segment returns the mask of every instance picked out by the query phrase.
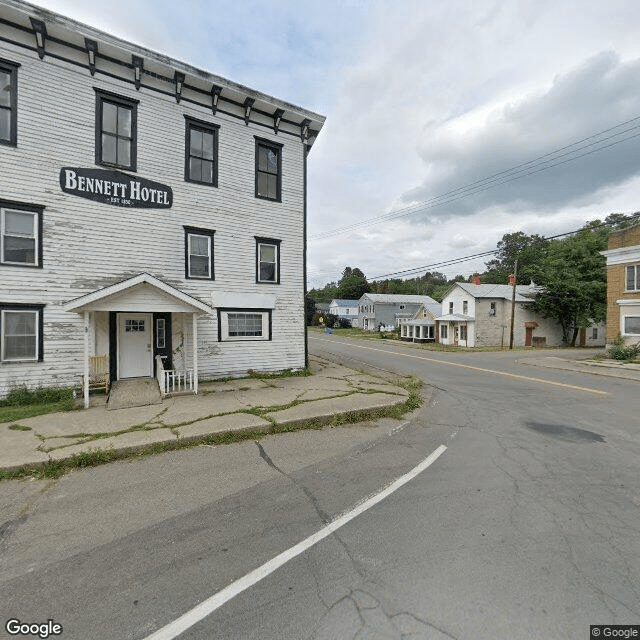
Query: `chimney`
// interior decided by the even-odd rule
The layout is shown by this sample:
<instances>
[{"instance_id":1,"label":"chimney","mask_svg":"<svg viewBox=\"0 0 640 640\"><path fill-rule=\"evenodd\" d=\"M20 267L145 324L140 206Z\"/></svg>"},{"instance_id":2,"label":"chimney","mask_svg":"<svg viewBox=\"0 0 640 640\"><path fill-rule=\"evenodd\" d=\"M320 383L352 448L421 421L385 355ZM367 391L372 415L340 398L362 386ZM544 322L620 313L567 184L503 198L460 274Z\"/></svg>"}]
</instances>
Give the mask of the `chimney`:
<instances>
[{"instance_id":1,"label":"chimney","mask_svg":"<svg viewBox=\"0 0 640 640\"><path fill-rule=\"evenodd\" d=\"M508 284L512 287L515 287L516 283L514 274L509 274L508 278L509 280Z\"/></svg>"},{"instance_id":2,"label":"chimney","mask_svg":"<svg viewBox=\"0 0 640 640\"><path fill-rule=\"evenodd\" d=\"M481 283L481 278L479 274L474 274L472 278L472 283L475 285L480 285Z\"/></svg>"}]
</instances>

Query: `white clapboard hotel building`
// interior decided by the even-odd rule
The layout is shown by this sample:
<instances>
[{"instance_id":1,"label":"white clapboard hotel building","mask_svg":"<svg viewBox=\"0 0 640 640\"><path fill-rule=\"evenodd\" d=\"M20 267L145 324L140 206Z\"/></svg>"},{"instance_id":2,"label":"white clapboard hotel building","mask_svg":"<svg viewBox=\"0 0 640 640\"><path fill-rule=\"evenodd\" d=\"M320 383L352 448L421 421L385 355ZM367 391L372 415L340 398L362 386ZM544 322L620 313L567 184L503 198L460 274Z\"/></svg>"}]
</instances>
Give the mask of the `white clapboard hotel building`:
<instances>
[{"instance_id":1,"label":"white clapboard hotel building","mask_svg":"<svg viewBox=\"0 0 640 640\"><path fill-rule=\"evenodd\" d=\"M0 0L0 399L17 386L78 386L84 378L86 401L92 364L102 358L112 381L140 377L158 377L179 372L186 387L197 393L198 379L244 375L248 370L277 371L305 366L304 300L306 233L306 157L325 120L322 116L18 0Z\"/></svg>"}]
</instances>

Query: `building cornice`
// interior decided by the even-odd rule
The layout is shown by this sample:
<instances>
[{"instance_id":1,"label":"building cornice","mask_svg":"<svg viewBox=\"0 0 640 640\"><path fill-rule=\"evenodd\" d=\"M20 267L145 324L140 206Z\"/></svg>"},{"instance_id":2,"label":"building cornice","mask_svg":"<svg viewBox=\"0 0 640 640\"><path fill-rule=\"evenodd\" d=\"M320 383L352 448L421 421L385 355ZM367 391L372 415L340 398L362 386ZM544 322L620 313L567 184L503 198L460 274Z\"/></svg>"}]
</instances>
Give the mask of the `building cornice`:
<instances>
[{"instance_id":1,"label":"building cornice","mask_svg":"<svg viewBox=\"0 0 640 640\"><path fill-rule=\"evenodd\" d=\"M603 251L599 253L607 258L607 266L620 265L640 261L640 245L634 245L636 246L625 247Z\"/></svg>"},{"instance_id":2,"label":"building cornice","mask_svg":"<svg viewBox=\"0 0 640 640\"><path fill-rule=\"evenodd\" d=\"M136 90L142 88L173 96L180 100L208 108L215 115L217 111L236 117L242 112L242 120L246 119L243 105L252 100L251 123L271 129L275 134L282 133L298 136L307 147L312 145L325 121L325 117L316 113L141 46L126 41L64 16L20 0L0 0L0 24L13 30L14 37L3 36L0 40L34 52L42 59L53 58L86 68L91 75L99 74L118 79L134 86ZM184 92L175 91L176 77L184 77ZM34 23L42 26L44 41L38 40ZM119 73L113 74L113 67L120 69Z\"/></svg>"}]
</instances>

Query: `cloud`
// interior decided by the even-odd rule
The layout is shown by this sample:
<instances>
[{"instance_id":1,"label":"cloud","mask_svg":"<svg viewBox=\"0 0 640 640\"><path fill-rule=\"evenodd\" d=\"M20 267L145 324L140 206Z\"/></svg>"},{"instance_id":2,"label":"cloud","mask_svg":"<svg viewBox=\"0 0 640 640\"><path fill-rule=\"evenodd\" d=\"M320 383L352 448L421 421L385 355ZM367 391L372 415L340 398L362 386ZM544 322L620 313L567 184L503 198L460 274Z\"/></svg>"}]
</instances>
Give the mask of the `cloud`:
<instances>
[{"instance_id":1,"label":"cloud","mask_svg":"<svg viewBox=\"0 0 640 640\"><path fill-rule=\"evenodd\" d=\"M426 132L425 139L418 148L425 167L426 177L420 186L406 192L402 198L404 204L427 201L452 191L453 202L427 210L423 215L442 217L470 215L491 206L502 206L514 212L552 210L590 198L603 188L619 185L640 173L640 138L633 138L604 150L589 154L599 146L587 139L574 154L566 155L570 150L561 151L518 174L521 178L502 184L511 174L504 174L485 186L494 187L460 198L468 192L455 190L549 153L562 147L640 115L640 100L636 79L640 73L640 59L624 62L614 52L608 51L594 56L572 71L556 78L548 89L506 103L474 118L472 113L449 121ZM607 145L640 133L640 119L602 135L602 145ZM542 172L536 170L554 163L559 165ZM588 154L571 162L565 161L578 154Z\"/></svg>"}]
</instances>

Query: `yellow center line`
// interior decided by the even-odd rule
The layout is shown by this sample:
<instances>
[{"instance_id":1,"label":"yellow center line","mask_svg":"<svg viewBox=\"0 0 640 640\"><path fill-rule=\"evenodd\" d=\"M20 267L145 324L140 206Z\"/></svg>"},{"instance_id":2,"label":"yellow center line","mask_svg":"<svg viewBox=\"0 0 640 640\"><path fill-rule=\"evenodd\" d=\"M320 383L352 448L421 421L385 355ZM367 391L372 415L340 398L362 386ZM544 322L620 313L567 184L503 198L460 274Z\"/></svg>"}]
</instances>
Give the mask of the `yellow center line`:
<instances>
[{"instance_id":1,"label":"yellow center line","mask_svg":"<svg viewBox=\"0 0 640 640\"><path fill-rule=\"evenodd\" d=\"M341 344L361 349L382 352L388 354L428 361L434 363L463 368L475 371L494 374L515 379L540 383L575 390L581 391L597 395L609 395L609 393L604 391L563 383L501 371L488 369L465 364L448 361L425 356L416 355L360 345L338 340L333 340L318 338L314 336L309 337L313 339L324 342L336 344Z\"/></svg>"}]
</instances>

